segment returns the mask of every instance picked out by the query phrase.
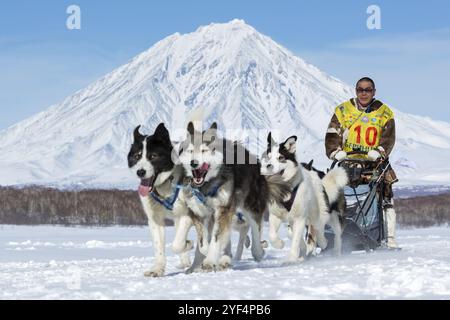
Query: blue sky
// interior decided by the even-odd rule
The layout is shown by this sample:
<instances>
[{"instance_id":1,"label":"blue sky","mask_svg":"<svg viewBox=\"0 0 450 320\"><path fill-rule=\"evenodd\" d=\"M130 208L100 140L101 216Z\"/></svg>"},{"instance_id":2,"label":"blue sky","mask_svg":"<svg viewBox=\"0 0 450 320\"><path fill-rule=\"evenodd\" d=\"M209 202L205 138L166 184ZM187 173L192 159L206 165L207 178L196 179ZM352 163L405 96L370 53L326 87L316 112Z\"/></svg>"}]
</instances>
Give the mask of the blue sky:
<instances>
[{"instance_id":1,"label":"blue sky","mask_svg":"<svg viewBox=\"0 0 450 320\"><path fill-rule=\"evenodd\" d=\"M377 81L378 97L400 110L450 122L449 104L446 93L450 90L450 2L445 0L411 1L402 0L390 1L330 1L238 1L234 0L220 1L158 1L56 0L34 1L17 0L0 3L0 130L43 110L123 64L161 39L175 32L186 33L213 22L227 22L235 18L243 19L252 26L324 71L350 84L365 74L371 76ZM66 7L76 3L81 9L82 30L71 30L66 29ZM366 26L368 5L377 4L381 10L382 30L369 30Z\"/></svg>"}]
</instances>

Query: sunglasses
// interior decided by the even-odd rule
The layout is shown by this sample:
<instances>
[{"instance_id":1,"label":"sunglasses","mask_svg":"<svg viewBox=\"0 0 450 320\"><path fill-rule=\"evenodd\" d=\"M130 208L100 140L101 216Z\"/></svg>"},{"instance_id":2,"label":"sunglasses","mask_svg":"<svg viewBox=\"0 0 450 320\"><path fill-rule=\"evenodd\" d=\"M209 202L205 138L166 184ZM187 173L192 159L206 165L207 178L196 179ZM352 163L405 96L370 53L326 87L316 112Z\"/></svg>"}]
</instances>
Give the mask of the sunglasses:
<instances>
[{"instance_id":1,"label":"sunglasses","mask_svg":"<svg viewBox=\"0 0 450 320\"><path fill-rule=\"evenodd\" d=\"M356 90L358 94L363 93L365 92L370 94L373 93L374 89L372 88L357 88Z\"/></svg>"}]
</instances>

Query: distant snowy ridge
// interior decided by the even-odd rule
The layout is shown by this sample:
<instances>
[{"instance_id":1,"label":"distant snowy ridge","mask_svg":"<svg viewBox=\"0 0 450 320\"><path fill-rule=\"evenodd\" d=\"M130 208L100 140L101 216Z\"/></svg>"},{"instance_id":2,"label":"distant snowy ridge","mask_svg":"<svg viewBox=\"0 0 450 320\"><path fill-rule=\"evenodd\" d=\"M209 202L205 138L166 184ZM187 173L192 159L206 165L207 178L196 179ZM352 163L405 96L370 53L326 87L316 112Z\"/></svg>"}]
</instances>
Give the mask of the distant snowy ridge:
<instances>
[{"instance_id":1,"label":"distant snowy ridge","mask_svg":"<svg viewBox=\"0 0 450 320\"><path fill-rule=\"evenodd\" d=\"M126 157L134 128L141 123L149 134L162 121L172 130L174 140L179 140L184 131L189 113L200 107L204 109L206 125L217 121L222 132L226 132L229 138L241 138L244 142L249 141L251 150L258 153L269 130L277 131L283 139L294 134L299 137L299 159L306 162L314 157L316 165L324 169L330 164L325 157L323 142L327 125L335 106L353 96L353 88L312 66L241 20L234 20L228 23L204 26L191 33L182 35L176 33L162 40L127 63L45 111L0 132L0 185L17 185L32 184L80 187L135 188L136 180L127 169ZM394 108L397 122L397 144L391 160L403 185L449 185L450 179L450 124L400 112Z\"/></svg>"}]
</instances>

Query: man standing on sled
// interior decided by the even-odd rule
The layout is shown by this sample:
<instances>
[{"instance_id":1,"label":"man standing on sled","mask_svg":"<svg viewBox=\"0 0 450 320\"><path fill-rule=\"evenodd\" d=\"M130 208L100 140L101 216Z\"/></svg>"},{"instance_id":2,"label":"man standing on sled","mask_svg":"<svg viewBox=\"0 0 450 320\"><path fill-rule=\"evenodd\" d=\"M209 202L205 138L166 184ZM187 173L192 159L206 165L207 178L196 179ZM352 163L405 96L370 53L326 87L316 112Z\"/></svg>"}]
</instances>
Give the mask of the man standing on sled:
<instances>
[{"instance_id":1,"label":"man standing on sled","mask_svg":"<svg viewBox=\"0 0 450 320\"><path fill-rule=\"evenodd\" d=\"M353 157L364 158L374 161L387 158L390 154L395 144L395 124L393 111L386 105L382 102L374 98L376 91L375 84L372 79L366 77L359 80L356 85L356 98L353 98L343 103L337 107L328 127L325 140L326 154L330 159L340 161L344 159ZM383 204L384 220L386 224L387 234L387 247L394 249L398 248L395 239L396 214L394 208L392 184L398 181L391 166L385 175L386 185ZM347 156L347 152L360 151L367 152L367 155L351 155Z\"/></svg>"}]
</instances>

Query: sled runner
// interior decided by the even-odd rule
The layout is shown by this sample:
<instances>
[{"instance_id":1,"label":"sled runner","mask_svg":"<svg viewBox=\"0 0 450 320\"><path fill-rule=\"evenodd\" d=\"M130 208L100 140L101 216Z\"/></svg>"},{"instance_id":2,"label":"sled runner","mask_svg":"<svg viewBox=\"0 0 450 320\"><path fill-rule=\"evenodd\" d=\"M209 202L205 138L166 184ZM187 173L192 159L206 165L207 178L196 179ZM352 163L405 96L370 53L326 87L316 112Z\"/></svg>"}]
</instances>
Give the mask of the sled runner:
<instances>
[{"instance_id":1,"label":"sled runner","mask_svg":"<svg viewBox=\"0 0 450 320\"><path fill-rule=\"evenodd\" d=\"M383 160L371 161L366 159L349 157L339 162L335 160L330 168L332 169L337 165L346 169L349 179L349 185L344 189L347 206L344 216L340 217L342 226L342 253L350 253L353 251L364 250L368 252L379 248L385 243L386 239L385 225L383 218L383 197L386 184L384 175L390 166L388 159ZM334 235L331 229L327 227L325 235L328 241L327 249L332 248ZM347 153L350 156L368 154L365 152L356 151Z\"/></svg>"}]
</instances>

